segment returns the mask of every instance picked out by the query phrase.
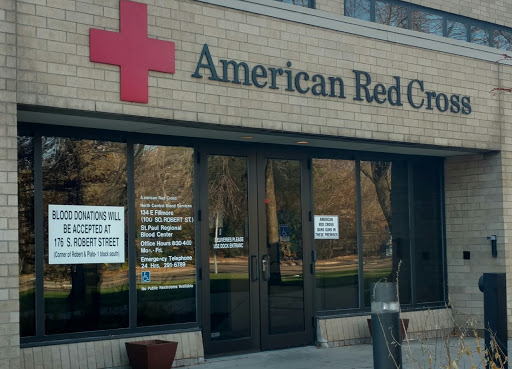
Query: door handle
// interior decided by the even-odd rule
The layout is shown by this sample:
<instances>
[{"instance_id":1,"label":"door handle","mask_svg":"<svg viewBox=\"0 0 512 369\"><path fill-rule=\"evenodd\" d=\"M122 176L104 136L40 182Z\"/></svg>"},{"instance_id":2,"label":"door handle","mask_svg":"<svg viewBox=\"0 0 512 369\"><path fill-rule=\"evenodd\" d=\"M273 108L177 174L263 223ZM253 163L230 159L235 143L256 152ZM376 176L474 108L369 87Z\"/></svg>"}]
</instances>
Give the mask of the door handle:
<instances>
[{"instance_id":1,"label":"door handle","mask_svg":"<svg viewBox=\"0 0 512 369\"><path fill-rule=\"evenodd\" d=\"M261 263L262 261L262 277L264 281L268 281L270 276L270 267L269 256L267 255L263 255L262 258Z\"/></svg>"},{"instance_id":2,"label":"door handle","mask_svg":"<svg viewBox=\"0 0 512 369\"><path fill-rule=\"evenodd\" d=\"M251 280L253 281L257 281L259 278L258 258L258 257L254 255L252 256L251 257L251 262L250 266L251 272Z\"/></svg>"}]
</instances>

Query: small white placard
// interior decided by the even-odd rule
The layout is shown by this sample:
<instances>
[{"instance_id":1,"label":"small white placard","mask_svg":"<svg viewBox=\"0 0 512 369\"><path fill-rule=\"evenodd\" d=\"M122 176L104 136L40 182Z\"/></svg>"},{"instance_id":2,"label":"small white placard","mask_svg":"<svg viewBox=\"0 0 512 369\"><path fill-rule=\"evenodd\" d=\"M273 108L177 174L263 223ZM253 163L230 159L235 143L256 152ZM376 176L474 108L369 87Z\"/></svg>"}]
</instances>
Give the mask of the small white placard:
<instances>
[{"instance_id":1,"label":"small white placard","mask_svg":"<svg viewBox=\"0 0 512 369\"><path fill-rule=\"evenodd\" d=\"M338 215L314 215L314 239L339 239L339 230Z\"/></svg>"},{"instance_id":2,"label":"small white placard","mask_svg":"<svg viewBox=\"0 0 512 369\"><path fill-rule=\"evenodd\" d=\"M110 263L125 263L125 244L124 207L104 206L53 205L49 205L48 212L49 254L49 264L87 264Z\"/></svg>"}]
</instances>

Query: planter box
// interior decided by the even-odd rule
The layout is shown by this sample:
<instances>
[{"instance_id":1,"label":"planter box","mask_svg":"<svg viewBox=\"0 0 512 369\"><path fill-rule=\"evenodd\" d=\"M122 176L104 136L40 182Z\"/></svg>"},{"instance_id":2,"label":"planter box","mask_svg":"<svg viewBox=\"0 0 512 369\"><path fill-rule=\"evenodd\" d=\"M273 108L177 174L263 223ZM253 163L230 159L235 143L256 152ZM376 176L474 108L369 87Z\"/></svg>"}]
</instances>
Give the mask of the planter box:
<instances>
[{"instance_id":1,"label":"planter box","mask_svg":"<svg viewBox=\"0 0 512 369\"><path fill-rule=\"evenodd\" d=\"M146 340L148 341L128 342L125 343L129 361L133 369L170 369L174 360L179 342L159 340Z\"/></svg>"}]
</instances>

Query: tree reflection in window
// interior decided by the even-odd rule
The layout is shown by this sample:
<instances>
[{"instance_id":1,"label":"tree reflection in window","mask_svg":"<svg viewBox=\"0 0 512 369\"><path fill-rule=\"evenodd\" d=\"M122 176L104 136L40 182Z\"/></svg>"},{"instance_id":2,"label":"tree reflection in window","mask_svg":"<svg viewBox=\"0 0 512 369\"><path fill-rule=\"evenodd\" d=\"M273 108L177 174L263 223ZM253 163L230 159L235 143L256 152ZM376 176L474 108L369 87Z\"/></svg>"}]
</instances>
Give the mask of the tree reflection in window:
<instances>
[{"instance_id":1,"label":"tree reflection in window","mask_svg":"<svg viewBox=\"0 0 512 369\"><path fill-rule=\"evenodd\" d=\"M345 15L351 17L363 20L370 21L371 19L371 0L345 0Z\"/></svg>"},{"instance_id":2,"label":"tree reflection in window","mask_svg":"<svg viewBox=\"0 0 512 369\"><path fill-rule=\"evenodd\" d=\"M503 30L494 30L493 33L493 46L499 49L510 51L512 50L512 32L508 32Z\"/></svg>"},{"instance_id":3,"label":"tree reflection in window","mask_svg":"<svg viewBox=\"0 0 512 369\"><path fill-rule=\"evenodd\" d=\"M471 30L470 39L471 42L476 44L488 46L489 44L489 34L488 30L477 26L471 26Z\"/></svg>"},{"instance_id":4,"label":"tree reflection in window","mask_svg":"<svg viewBox=\"0 0 512 369\"><path fill-rule=\"evenodd\" d=\"M20 332L21 336L31 336L35 334L35 261L34 208L34 162L33 137L18 137L18 203L19 225L19 258L20 320Z\"/></svg>"},{"instance_id":5,"label":"tree reflection in window","mask_svg":"<svg viewBox=\"0 0 512 369\"><path fill-rule=\"evenodd\" d=\"M407 8L397 5L384 2L377 1L375 8L375 19L377 23L388 25L400 28L408 28L408 12Z\"/></svg>"},{"instance_id":6,"label":"tree reflection in window","mask_svg":"<svg viewBox=\"0 0 512 369\"><path fill-rule=\"evenodd\" d=\"M183 221L187 218L192 219L194 215L193 201L194 175L193 149L188 147L165 146L138 144L134 146L134 167L136 219L137 236L135 241L137 280L137 326L144 326L191 322L196 320L196 287L195 248L195 223ZM173 212L169 216L177 219L166 219L169 217L145 217L140 210L147 209L149 204L151 209L157 208ZM151 256L165 258L174 262L172 266L166 263L161 263L155 268L140 259L144 256ZM143 225L155 229L164 230L163 225L171 225L180 227L170 232L152 232L148 235L142 236ZM166 244L162 247L148 249L141 241L156 243L161 242ZM172 257L191 257L183 264L176 265ZM150 282L143 281L141 277L142 271L150 271ZM179 286L192 286L185 288L174 288Z\"/></svg>"},{"instance_id":7,"label":"tree reflection in window","mask_svg":"<svg viewBox=\"0 0 512 369\"><path fill-rule=\"evenodd\" d=\"M412 13L411 23L412 30L442 36L443 34L443 16L424 11L414 10Z\"/></svg>"},{"instance_id":8,"label":"tree reflection in window","mask_svg":"<svg viewBox=\"0 0 512 369\"><path fill-rule=\"evenodd\" d=\"M369 306L371 284L384 279L391 282L394 276L393 269L396 257L393 252L391 195L392 185L391 171L392 163L384 161L361 161L360 166L361 175L362 225L364 268L364 286L365 304Z\"/></svg>"},{"instance_id":9,"label":"tree reflection in window","mask_svg":"<svg viewBox=\"0 0 512 369\"><path fill-rule=\"evenodd\" d=\"M354 308L359 307L358 261L356 214L356 185L355 162L347 160L325 159L313 159L314 215L338 215L339 238L335 239L315 239L315 249L317 253L316 272L316 297L318 310L332 310Z\"/></svg>"},{"instance_id":10,"label":"tree reflection in window","mask_svg":"<svg viewBox=\"0 0 512 369\"><path fill-rule=\"evenodd\" d=\"M276 0L278 1L289 4L298 5L304 7L311 7L310 0Z\"/></svg>"},{"instance_id":11,"label":"tree reflection in window","mask_svg":"<svg viewBox=\"0 0 512 369\"><path fill-rule=\"evenodd\" d=\"M122 264L82 264L66 265L48 264L48 240L45 236L44 292L46 320L45 324L46 334L50 334L119 328L128 326L128 274L127 261ZM43 202L45 235L48 231L48 204L69 205L126 206L126 145L120 143L86 140L77 140L55 137L43 137Z\"/></svg>"},{"instance_id":12,"label":"tree reflection in window","mask_svg":"<svg viewBox=\"0 0 512 369\"><path fill-rule=\"evenodd\" d=\"M450 38L465 41L467 41L467 26L463 23L455 21L449 20L447 20L447 34L446 36Z\"/></svg>"}]
</instances>

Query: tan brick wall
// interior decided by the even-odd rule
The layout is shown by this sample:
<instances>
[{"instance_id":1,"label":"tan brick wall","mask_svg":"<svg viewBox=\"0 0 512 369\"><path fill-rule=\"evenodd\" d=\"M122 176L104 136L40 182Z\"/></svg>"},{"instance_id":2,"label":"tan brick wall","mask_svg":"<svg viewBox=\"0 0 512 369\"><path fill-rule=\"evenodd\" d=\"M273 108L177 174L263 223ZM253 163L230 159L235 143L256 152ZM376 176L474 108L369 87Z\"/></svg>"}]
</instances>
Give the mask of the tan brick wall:
<instances>
[{"instance_id":1,"label":"tan brick wall","mask_svg":"<svg viewBox=\"0 0 512 369\"><path fill-rule=\"evenodd\" d=\"M0 368L11 369L18 368L19 364L19 298L18 275L18 262L17 183L17 133L16 110L16 0L2 0L0 4Z\"/></svg>"},{"instance_id":2,"label":"tan brick wall","mask_svg":"<svg viewBox=\"0 0 512 369\"><path fill-rule=\"evenodd\" d=\"M360 37L190 1L167 1L164 6L149 5L149 37L175 41L176 45L176 75L149 72L149 105L124 103L119 101L119 67L89 62L88 34L91 26L118 31L118 1L109 2L104 5L93 5L79 1L53 1L41 5L19 0L19 77L18 102L22 103L165 118L286 131L424 144L493 149L499 148L498 103L487 92L498 83L497 65L491 63ZM215 63L221 58L285 68L288 61L293 63L292 70L344 77L347 99L320 97L292 92L232 84L191 78L204 43L208 43ZM474 113L468 116L414 109L406 103L401 107L353 101L354 77L353 68L370 72L375 81L391 85L394 75L401 76L404 83L416 78L424 80L428 90L471 96Z\"/></svg>"},{"instance_id":3,"label":"tan brick wall","mask_svg":"<svg viewBox=\"0 0 512 369\"><path fill-rule=\"evenodd\" d=\"M512 3L507 0L487 0L485 1L475 0L405 0L404 1L431 8L445 11L451 13L489 22L504 25L510 27L511 25L510 20L512 16Z\"/></svg>"},{"instance_id":4,"label":"tan brick wall","mask_svg":"<svg viewBox=\"0 0 512 369\"><path fill-rule=\"evenodd\" d=\"M370 343L371 339L368 324L369 314L364 316L346 317L323 319L318 319L317 324L317 345L324 347L334 347L366 343ZM407 331L407 337L413 339L447 337L452 334L455 327L451 309L436 309L410 312L404 312L399 315L403 319L409 319L409 325Z\"/></svg>"},{"instance_id":5,"label":"tan brick wall","mask_svg":"<svg viewBox=\"0 0 512 369\"><path fill-rule=\"evenodd\" d=\"M124 339L114 339L79 343L27 348L21 350L21 369L30 369L34 368L49 369L69 369L73 368L90 369L130 368L125 346L125 342L130 342L154 339L173 341L178 341L178 347L173 367L196 364L204 362L204 355L202 343L201 332L188 332L184 333L159 335Z\"/></svg>"},{"instance_id":6,"label":"tan brick wall","mask_svg":"<svg viewBox=\"0 0 512 369\"><path fill-rule=\"evenodd\" d=\"M483 319L483 295L478 288L478 279L485 272L506 272L506 266L505 249L508 249L503 220L504 203L502 183L502 153L448 158L446 161L445 174L446 227L449 302L453 306L458 323L464 325L468 319L477 319L480 323ZM496 235L498 239L498 258L491 257L491 243L485 238L490 235ZM468 251L472 254L470 260L463 260L463 251Z\"/></svg>"}]
</instances>

